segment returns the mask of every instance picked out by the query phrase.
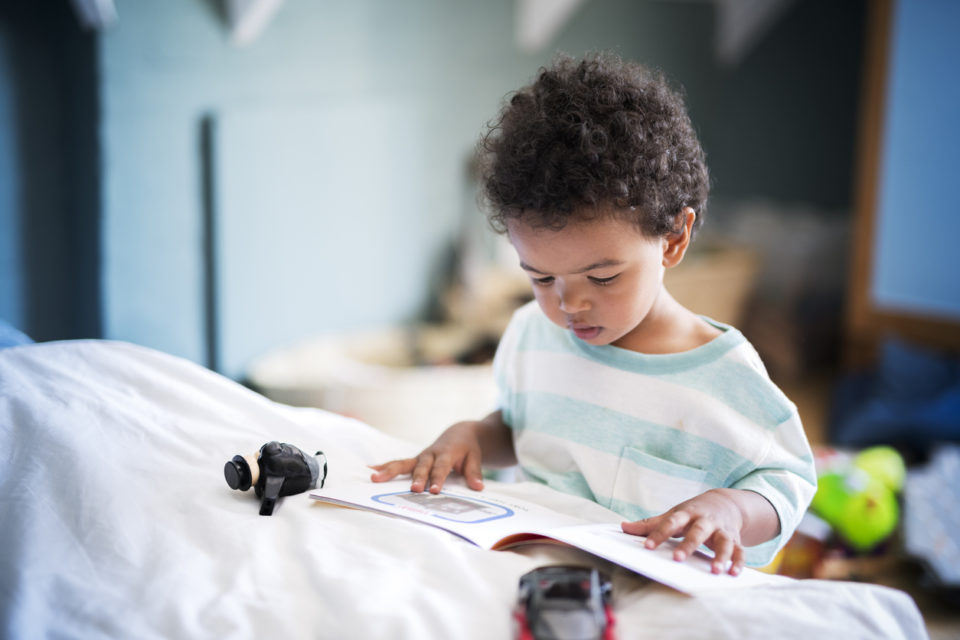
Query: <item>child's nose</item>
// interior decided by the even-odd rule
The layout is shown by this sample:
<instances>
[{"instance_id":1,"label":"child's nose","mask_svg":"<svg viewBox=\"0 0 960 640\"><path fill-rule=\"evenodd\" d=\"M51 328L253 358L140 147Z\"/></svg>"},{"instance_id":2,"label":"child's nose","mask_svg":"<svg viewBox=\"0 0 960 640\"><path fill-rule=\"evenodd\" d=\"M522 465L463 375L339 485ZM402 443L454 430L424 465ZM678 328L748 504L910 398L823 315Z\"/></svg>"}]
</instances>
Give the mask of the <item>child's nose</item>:
<instances>
[{"instance_id":1,"label":"child's nose","mask_svg":"<svg viewBox=\"0 0 960 640\"><path fill-rule=\"evenodd\" d=\"M559 289L559 302L560 310L567 314L571 315L588 310L590 306L588 299L578 287L570 286L561 286Z\"/></svg>"}]
</instances>

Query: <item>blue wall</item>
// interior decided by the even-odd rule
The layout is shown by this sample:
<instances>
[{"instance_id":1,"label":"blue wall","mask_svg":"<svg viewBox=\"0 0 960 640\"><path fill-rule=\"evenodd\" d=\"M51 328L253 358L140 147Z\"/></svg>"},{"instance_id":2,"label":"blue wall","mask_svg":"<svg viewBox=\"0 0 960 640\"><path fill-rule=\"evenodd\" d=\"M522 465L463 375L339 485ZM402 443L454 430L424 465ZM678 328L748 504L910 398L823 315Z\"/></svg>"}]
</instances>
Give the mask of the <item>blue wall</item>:
<instances>
[{"instance_id":1,"label":"blue wall","mask_svg":"<svg viewBox=\"0 0 960 640\"><path fill-rule=\"evenodd\" d=\"M960 252L956 247L960 234L960 207L956 191L957 157L960 144L960 85L957 81L957 66L960 61L960 4L952 0L901 0L896 6L890 51L884 144L875 228L872 298L878 309L960 319Z\"/></svg>"},{"instance_id":2,"label":"blue wall","mask_svg":"<svg viewBox=\"0 0 960 640\"><path fill-rule=\"evenodd\" d=\"M21 327L25 326L26 317L21 284L23 276L22 259L19 248L20 229L18 184L16 179L17 147L13 87L10 83L2 82L0 86L0 138L0 319L5 319L13 325ZM13 74L13 56L11 50L11 37L6 29L0 28L0 78L11 78Z\"/></svg>"}]
</instances>

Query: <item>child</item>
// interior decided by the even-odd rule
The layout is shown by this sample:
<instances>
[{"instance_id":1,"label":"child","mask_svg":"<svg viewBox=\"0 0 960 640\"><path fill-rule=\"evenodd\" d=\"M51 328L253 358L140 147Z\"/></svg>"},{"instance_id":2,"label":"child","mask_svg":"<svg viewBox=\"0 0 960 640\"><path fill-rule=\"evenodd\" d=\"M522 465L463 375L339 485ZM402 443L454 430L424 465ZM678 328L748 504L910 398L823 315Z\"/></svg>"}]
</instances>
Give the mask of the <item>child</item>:
<instances>
[{"instance_id":1,"label":"child","mask_svg":"<svg viewBox=\"0 0 960 640\"><path fill-rule=\"evenodd\" d=\"M412 473L411 491L439 492L450 471L461 472L470 488L482 490L481 465L518 464L528 478L591 499L633 520L622 524L624 532L647 536L646 546L653 549L669 537L683 537L673 556L681 562L703 543L714 551L713 573L739 574L744 564L765 565L790 536L816 490L813 460L795 406L773 385L753 348L737 329L692 313L673 299L662 284L664 270L680 262L704 214L709 181L704 156L681 99L659 75L606 53L578 61L560 57L529 86L514 94L480 144L491 224L507 235L531 280L536 301L517 311L499 345L493 366L500 391L499 409L482 420L456 423L416 457L373 466L376 483Z\"/></svg>"}]
</instances>

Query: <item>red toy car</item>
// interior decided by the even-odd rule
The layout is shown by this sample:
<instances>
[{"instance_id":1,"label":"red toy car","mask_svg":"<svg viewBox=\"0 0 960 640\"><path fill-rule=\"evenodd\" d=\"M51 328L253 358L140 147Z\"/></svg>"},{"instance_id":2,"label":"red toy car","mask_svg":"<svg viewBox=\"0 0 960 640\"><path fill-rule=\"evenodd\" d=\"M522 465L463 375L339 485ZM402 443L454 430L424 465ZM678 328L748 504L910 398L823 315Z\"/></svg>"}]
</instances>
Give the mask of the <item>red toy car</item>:
<instances>
[{"instance_id":1,"label":"red toy car","mask_svg":"<svg viewBox=\"0 0 960 640\"><path fill-rule=\"evenodd\" d=\"M610 603L611 595L610 580L596 569L572 566L549 566L536 569L522 576L519 582L518 602L514 614L516 625L516 638L524 640L612 640L615 620Z\"/></svg>"}]
</instances>

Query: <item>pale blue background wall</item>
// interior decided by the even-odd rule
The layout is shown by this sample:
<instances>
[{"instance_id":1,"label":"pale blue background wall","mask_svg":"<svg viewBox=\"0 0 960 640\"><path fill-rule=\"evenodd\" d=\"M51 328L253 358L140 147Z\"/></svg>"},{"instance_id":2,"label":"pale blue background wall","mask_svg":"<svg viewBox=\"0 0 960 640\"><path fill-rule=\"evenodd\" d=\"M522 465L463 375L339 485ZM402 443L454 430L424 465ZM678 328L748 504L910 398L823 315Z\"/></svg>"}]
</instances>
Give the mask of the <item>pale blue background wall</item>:
<instances>
[{"instance_id":1,"label":"pale blue background wall","mask_svg":"<svg viewBox=\"0 0 960 640\"><path fill-rule=\"evenodd\" d=\"M246 48L234 48L212 4L190 0L141 2L119 1L120 23L102 36L100 55L103 160L104 334L213 364L239 376L247 359L274 343L291 341L308 333L368 327L412 319L426 307L431 272L462 222L467 161L484 122L494 115L503 95L528 79L551 54L524 55L515 48L513 1L287 1L258 41ZM712 14L698 4L613 1L589 3L554 45L577 55L590 48L611 48L662 67L695 86L710 69ZM204 117L212 120L212 170L217 278L213 299L219 345L212 355L207 347L210 292L204 290L204 213L199 131Z\"/></svg>"}]
</instances>

